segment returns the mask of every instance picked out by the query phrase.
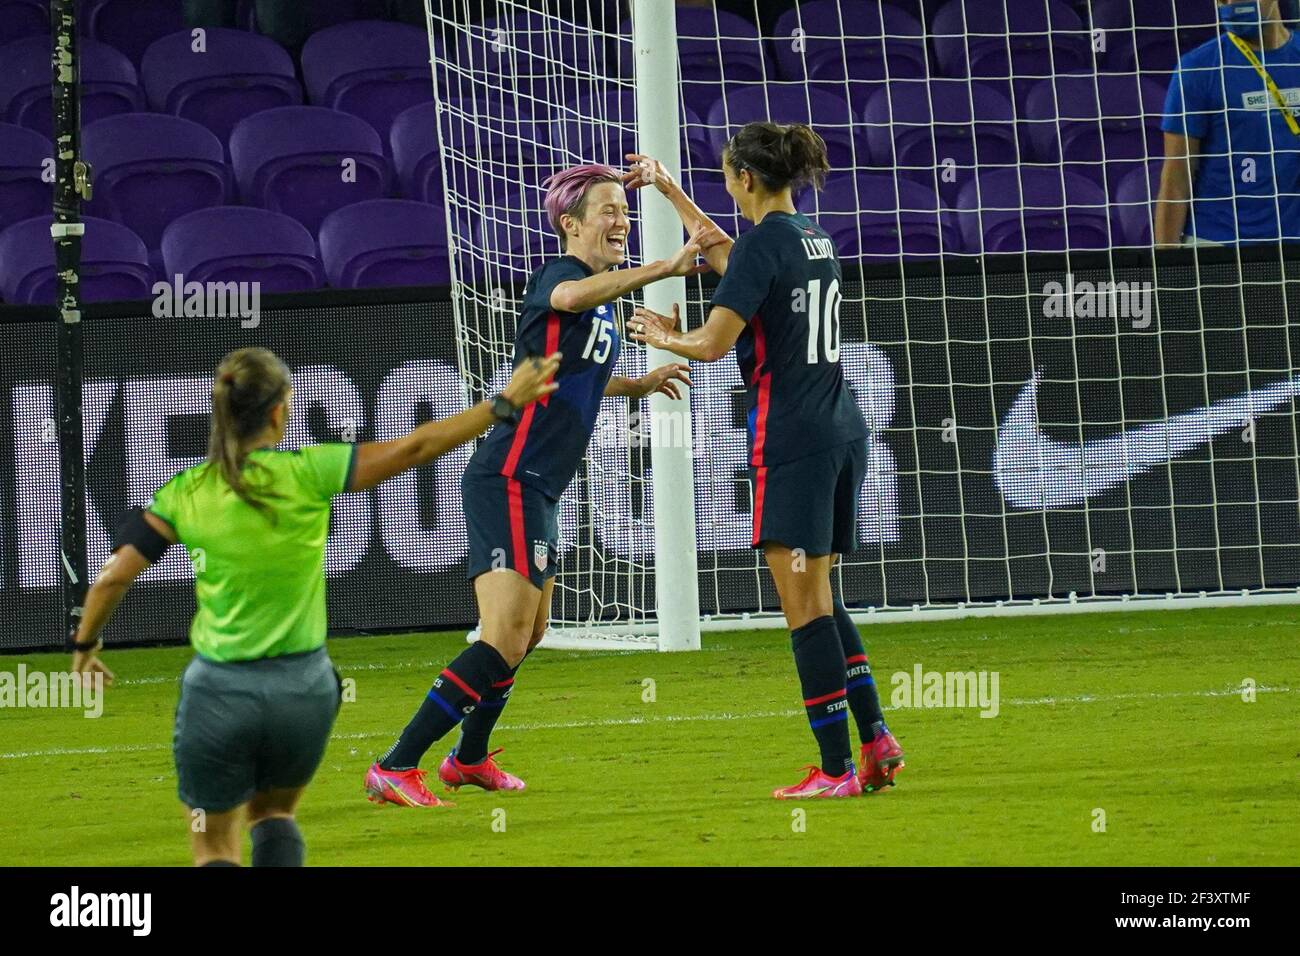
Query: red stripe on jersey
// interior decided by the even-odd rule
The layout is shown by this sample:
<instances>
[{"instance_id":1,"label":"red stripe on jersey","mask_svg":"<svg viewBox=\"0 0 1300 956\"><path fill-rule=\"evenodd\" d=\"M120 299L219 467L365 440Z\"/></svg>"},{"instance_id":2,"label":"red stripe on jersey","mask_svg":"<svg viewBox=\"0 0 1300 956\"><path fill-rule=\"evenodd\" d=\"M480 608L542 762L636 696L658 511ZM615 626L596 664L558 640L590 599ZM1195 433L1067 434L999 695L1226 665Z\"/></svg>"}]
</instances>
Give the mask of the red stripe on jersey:
<instances>
[{"instance_id":1,"label":"red stripe on jersey","mask_svg":"<svg viewBox=\"0 0 1300 956\"><path fill-rule=\"evenodd\" d=\"M755 547L761 542L761 531L767 469L766 467L759 467L757 471L753 519L753 538L752 543Z\"/></svg>"},{"instance_id":2,"label":"red stripe on jersey","mask_svg":"<svg viewBox=\"0 0 1300 956\"><path fill-rule=\"evenodd\" d=\"M550 396L546 395L525 407L519 423L514 434L506 460L500 473L507 478L513 478L527 439L528 432L535 415L536 407L539 403L544 407L548 405ZM558 348L560 333L560 321L557 313L551 312L548 317L546 344L546 355L553 354Z\"/></svg>"},{"instance_id":3,"label":"red stripe on jersey","mask_svg":"<svg viewBox=\"0 0 1300 956\"><path fill-rule=\"evenodd\" d=\"M860 654L858 655L854 655L846 658L846 665L850 665L858 663L868 663L868 657L864 654Z\"/></svg>"},{"instance_id":4,"label":"red stripe on jersey","mask_svg":"<svg viewBox=\"0 0 1300 956\"><path fill-rule=\"evenodd\" d=\"M544 355L549 356L558 350L560 339L560 320L558 314L553 311L548 314L545 351ZM549 404L550 394L541 396L538 400L544 408Z\"/></svg>"},{"instance_id":5,"label":"red stripe on jersey","mask_svg":"<svg viewBox=\"0 0 1300 956\"><path fill-rule=\"evenodd\" d=\"M529 577L521 484L511 477L507 482L507 490L509 517L511 532L512 546L514 553L514 569L525 577Z\"/></svg>"},{"instance_id":6,"label":"red stripe on jersey","mask_svg":"<svg viewBox=\"0 0 1300 956\"><path fill-rule=\"evenodd\" d=\"M763 370L766 358L767 345L760 315L756 313L751 321L755 336L755 383L758 387L754 442L751 463L755 466L763 466L763 453L765 444L767 420L770 402L771 373Z\"/></svg>"},{"instance_id":7,"label":"red stripe on jersey","mask_svg":"<svg viewBox=\"0 0 1300 956\"><path fill-rule=\"evenodd\" d=\"M448 678L476 703L480 702L481 698L471 687L449 669L444 669L441 675Z\"/></svg>"},{"instance_id":8,"label":"red stripe on jersey","mask_svg":"<svg viewBox=\"0 0 1300 956\"><path fill-rule=\"evenodd\" d=\"M819 704L824 703L847 694L845 689L840 689L833 692L817 697L803 701L805 706L815 706Z\"/></svg>"}]
</instances>

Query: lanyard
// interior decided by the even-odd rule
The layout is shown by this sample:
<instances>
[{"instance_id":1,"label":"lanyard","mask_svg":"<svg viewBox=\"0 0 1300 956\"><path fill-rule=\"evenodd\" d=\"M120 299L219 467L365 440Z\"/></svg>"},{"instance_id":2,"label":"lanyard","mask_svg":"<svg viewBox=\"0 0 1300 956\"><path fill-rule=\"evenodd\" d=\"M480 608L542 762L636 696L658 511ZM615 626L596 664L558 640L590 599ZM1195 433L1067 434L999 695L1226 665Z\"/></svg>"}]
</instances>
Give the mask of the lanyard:
<instances>
[{"instance_id":1,"label":"lanyard","mask_svg":"<svg viewBox=\"0 0 1300 956\"><path fill-rule=\"evenodd\" d=\"M1290 130L1295 136L1300 137L1300 124L1297 120L1292 109L1287 103L1281 91L1258 57L1253 50L1245 41L1235 34L1229 31L1227 35L1256 70L1273 98L1280 108Z\"/></svg>"}]
</instances>

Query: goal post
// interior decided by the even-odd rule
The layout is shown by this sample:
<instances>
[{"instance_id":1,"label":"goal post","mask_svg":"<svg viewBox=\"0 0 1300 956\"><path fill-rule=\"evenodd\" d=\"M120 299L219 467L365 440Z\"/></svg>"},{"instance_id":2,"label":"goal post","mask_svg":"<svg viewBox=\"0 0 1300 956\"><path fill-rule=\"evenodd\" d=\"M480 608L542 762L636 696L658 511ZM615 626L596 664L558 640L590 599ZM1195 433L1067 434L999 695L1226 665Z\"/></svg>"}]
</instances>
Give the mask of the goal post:
<instances>
[{"instance_id":1,"label":"goal post","mask_svg":"<svg viewBox=\"0 0 1300 956\"><path fill-rule=\"evenodd\" d=\"M688 389L677 400L659 393L649 397L655 543L655 591L659 649L665 651L699 650L700 638L691 409ZM677 97L663 94L678 89L675 4L654 0L634 0L632 17L637 117L637 137L641 152L656 157L680 180L679 152L681 140ZM652 196L641 204L641 226L645 261L670 258L683 241L683 228L673 208ZM686 278L677 277L654 283L643 290L647 309L670 315L674 304L681 306L685 324ZM652 368L681 359L669 352L648 348L647 363Z\"/></svg>"}]
</instances>

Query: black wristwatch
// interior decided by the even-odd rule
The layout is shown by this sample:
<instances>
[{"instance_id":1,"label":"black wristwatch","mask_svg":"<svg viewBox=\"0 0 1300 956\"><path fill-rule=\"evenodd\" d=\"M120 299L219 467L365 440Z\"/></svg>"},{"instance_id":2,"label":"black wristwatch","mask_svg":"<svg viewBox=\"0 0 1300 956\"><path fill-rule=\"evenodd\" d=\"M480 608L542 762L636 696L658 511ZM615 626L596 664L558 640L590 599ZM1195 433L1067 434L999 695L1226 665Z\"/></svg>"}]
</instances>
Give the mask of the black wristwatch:
<instances>
[{"instance_id":1,"label":"black wristwatch","mask_svg":"<svg viewBox=\"0 0 1300 956\"><path fill-rule=\"evenodd\" d=\"M491 399L491 414L501 422L517 422L519 409L501 393Z\"/></svg>"},{"instance_id":2,"label":"black wristwatch","mask_svg":"<svg viewBox=\"0 0 1300 956\"><path fill-rule=\"evenodd\" d=\"M90 652L101 648L101 639L97 637L87 642L81 643L76 642L74 635L69 635L65 645L67 650L84 653Z\"/></svg>"}]
</instances>

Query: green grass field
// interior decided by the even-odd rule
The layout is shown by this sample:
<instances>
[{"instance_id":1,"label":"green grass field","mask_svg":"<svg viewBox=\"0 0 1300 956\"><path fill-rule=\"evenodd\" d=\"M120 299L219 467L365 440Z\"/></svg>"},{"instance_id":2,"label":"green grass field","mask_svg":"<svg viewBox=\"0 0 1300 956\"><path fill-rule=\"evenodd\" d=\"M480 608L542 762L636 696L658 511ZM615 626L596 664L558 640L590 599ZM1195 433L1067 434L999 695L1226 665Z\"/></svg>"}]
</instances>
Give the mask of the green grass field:
<instances>
[{"instance_id":1,"label":"green grass field","mask_svg":"<svg viewBox=\"0 0 1300 956\"><path fill-rule=\"evenodd\" d=\"M367 764L402 728L438 668L464 646L462 633L335 639L330 650L344 677L355 679L356 700L343 706L328 753L299 813L311 865L574 864L1181 865L1296 864L1300 859L1296 796L1300 775L1300 607L984 619L876 626L864 631L887 709L896 671L986 671L1000 674L999 716L981 719L978 709L889 709L889 722L908 753L896 789L862 799L784 803L770 799L770 788L794 782L815 753L802 710L785 631L709 635L697 654L539 652L525 665L494 739L504 766L529 781L526 793L498 794L462 789L454 809L410 810L368 804L360 787ZM0 865L187 865L187 818L177 800L169 746L177 682L188 648L110 651L105 659L118 678L97 721L70 710L0 709ZM0 670L65 668L63 654L0 658ZM1242 700L1247 678L1258 687L1253 703ZM431 771L446 749L441 745L424 762ZM646 678L654 680L654 702L644 702ZM1098 808L1105 813L1105 832L1095 832Z\"/></svg>"}]
</instances>

